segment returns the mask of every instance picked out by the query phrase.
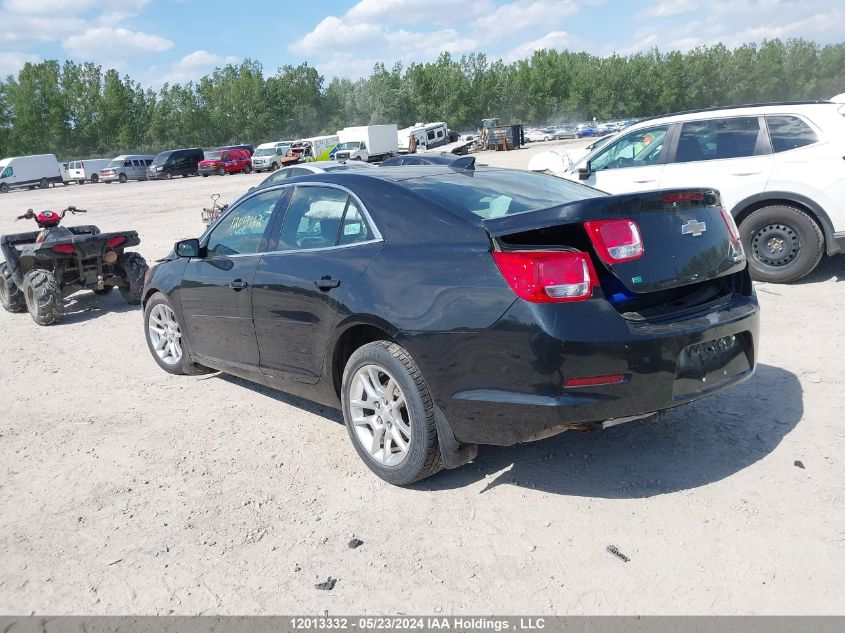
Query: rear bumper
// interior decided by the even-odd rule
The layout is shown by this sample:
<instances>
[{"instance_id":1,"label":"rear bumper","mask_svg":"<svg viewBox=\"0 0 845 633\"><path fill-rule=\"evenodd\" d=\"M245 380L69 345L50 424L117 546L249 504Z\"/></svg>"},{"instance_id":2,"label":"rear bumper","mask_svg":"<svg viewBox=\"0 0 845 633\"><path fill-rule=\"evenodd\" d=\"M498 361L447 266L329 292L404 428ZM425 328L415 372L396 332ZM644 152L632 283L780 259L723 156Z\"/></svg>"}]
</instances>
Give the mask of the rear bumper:
<instances>
[{"instance_id":1,"label":"rear bumper","mask_svg":"<svg viewBox=\"0 0 845 633\"><path fill-rule=\"evenodd\" d=\"M552 435L561 431L644 416L713 395L751 377L756 364L759 327L757 299L740 295L724 308L678 322L655 324L627 322L608 305L593 301L567 305L566 317L558 310L556 319L548 308L518 301L494 327L484 333L420 335L403 342L418 360L437 403L448 420L457 440L465 443L509 445ZM592 387L564 388L567 379L603 376L622 373L624 379L616 384ZM720 341L709 347L701 343Z\"/></svg>"}]
</instances>

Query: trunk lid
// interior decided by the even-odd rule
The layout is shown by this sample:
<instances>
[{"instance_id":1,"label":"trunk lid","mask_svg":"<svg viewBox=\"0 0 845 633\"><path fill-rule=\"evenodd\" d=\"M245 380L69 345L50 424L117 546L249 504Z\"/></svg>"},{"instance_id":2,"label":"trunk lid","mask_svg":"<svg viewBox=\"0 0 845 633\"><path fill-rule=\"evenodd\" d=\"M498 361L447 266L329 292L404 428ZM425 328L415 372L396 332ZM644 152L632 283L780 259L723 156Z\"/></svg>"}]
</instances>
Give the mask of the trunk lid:
<instances>
[{"instance_id":1,"label":"trunk lid","mask_svg":"<svg viewBox=\"0 0 845 633\"><path fill-rule=\"evenodd\" d=\"M684 189L597 197L571 202L560 206L482 220L486 232L504 249L567 247L590 252L599 277L608 273L629 293L640 295L698 283L733 274L744 269L746 265L738 240L734 239L722 214L721 199L716 191L705 189ZM586 221L628 219L637 222L643 245L643 255L633 260L609 264L599 257L583 225Z\"/></svg>"}]
</instances>

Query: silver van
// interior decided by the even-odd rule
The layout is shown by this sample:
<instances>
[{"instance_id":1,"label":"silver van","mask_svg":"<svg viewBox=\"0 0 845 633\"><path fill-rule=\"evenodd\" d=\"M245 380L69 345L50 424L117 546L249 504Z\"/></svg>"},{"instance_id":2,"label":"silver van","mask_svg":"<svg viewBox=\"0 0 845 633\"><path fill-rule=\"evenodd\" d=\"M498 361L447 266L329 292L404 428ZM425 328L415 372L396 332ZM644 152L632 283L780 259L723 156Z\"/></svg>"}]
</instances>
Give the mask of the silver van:
<instances>
[{"instance_id":1,"label":"silver van","mask_svg":"<svg viewBox=\"0 0 845 633\"><path fill-rule=\"evenodd\" d=\"M109 165L100 171L99 176L99 180L108 184L113 181L124 183L128 180L147 180L147 168L152 162L155 156L149 155L122 155L113 159Z\"/></svg>"}]
</instances>

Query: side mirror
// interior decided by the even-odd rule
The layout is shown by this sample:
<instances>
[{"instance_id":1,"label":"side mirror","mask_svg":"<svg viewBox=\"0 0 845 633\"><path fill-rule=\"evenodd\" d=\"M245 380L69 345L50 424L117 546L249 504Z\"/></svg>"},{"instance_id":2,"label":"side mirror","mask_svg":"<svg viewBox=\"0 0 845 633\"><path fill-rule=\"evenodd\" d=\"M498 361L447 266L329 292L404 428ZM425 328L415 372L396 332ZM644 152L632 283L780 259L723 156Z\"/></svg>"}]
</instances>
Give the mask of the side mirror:
<instances>
[{"instance_id":1,"label":"side mirror","mask_svg":"<svg viewBox=\"0 0 845 633\"><path fill-rule=\"evenodd\" d=\"M579 180L588 180L592 172L590 162L588 161L585 166L577 170Z\"/></svg>"},{"instance_id":2,"label":"side mirror","mask_svg":"<svg viewBox=\"0 0 845 633\"><path fill-rule=\"evenodd\" d=\"M174 250L177 256L177 257L190 258L199 256L200 248L199 240L195 238L180 241L175 244Z\"/></svg>"}]
</instances>

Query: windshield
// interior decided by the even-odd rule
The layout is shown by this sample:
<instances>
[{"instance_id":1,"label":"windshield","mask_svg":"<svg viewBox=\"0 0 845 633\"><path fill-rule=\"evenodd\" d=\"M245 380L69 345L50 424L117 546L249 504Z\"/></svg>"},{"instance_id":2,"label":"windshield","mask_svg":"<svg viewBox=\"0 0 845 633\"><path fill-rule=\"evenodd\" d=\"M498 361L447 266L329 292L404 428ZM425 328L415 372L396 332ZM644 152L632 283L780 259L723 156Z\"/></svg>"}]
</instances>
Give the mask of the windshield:
<instances>
[{"instance_id":1,"label":"windshield","mask_svg":"<svg viewBox=\"0 0 845 633\"><path fill-rule=\"evenodd\" d=\"M220 151L212 151L205 154L205 160L216 160L221 158L222 156L222 152Z\"/></svg>"},{"instance_id":2,"label":"windshield","mask_svg":"<svg viewBox=\"0 0 845 633\"><path fill-rule=\"evenodd\" d=\"M164 152L157 155L154 160L152 164L155 165L164 165L171 154L171 152Z\"/></svg>"},{"instance_id":3,"label":"windshield","mask_svg":"<svg viewBox=\"0 0 845 633\"><path fill-rule=\"evenodd\" d=\"M122 167L124 163L124 159L116 159L112 160L107 167L113 169Z\"/></svg>"},{"instance_id":4,"label":"windshield","mask_svg":"<svg viewBox=\"0 0 845 633\"><path fill-rule=\"evenodd\" d=\"M265 156L271 156L276 154L277 148L273 147L271 148L260 148L255 151L254 156L258 157Z\"/></svg>"},{"instance_id":5,"label":"windshield","mask_svg":"<svg viewBox=\"0 0 845 633\"><path fill-rule=\"evenodd\" d=\"M340 150L353 150L361 148L361 142L355 141L357 142L346 142L338 144L337 149Z\"/></svg>"},{"instance_id":6,"label":"windshield","mask_svg":"<svg viewBox=\"0 0 845 633\"><path fill-rule=\"evenodd\" d=\"M541 174L500 170L474 171L469 174L450 173L404 180L401 184L451 210L464 214L471 214L486 219L557 206L570 202L605 195L597 191L556 177Z\"/></svg>"}]
</instances>

